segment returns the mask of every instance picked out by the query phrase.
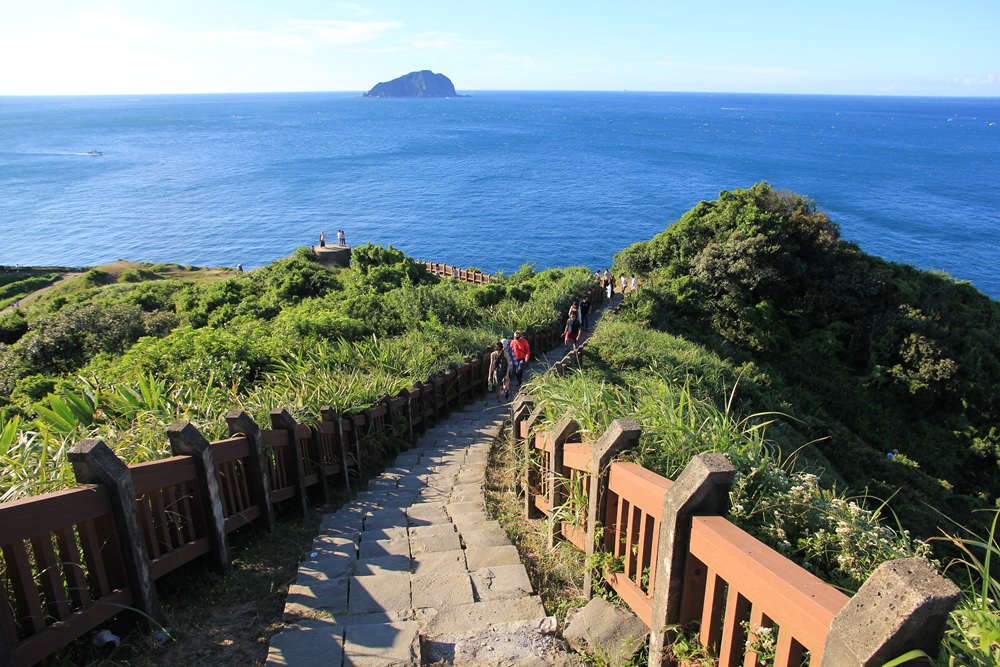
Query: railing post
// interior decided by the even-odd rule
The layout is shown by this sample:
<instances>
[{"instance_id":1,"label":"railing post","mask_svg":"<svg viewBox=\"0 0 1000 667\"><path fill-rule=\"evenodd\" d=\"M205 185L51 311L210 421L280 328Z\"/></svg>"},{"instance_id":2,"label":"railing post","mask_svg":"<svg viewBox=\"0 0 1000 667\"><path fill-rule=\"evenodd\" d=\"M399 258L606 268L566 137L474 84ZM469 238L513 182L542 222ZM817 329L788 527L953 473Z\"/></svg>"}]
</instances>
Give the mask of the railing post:
<instances>
[{"instance_id":1,"label":"railing post","mask_svg":"<svg viewBox=\"0 0 1000 667\"><path fill-rule=\"evenodd\" d=\"M522 444L526 465L523 480L524 497L525 501L525 517L529 519L539 518L541 513L535 504L532 492L532 480L540 475L539 471L534 470L533 462L534 456L534 430L543 413L541 406L533 408L525 421L529 436L523 440Z\"/></svg>"},{"instance_id":2,"label":"railing post","mask_svg":"<svg viewBox=\"0 0 1000 667\"><path fill-rule=\"evenodd\" d=\"M217 478L213 452L210 444L191 422L183 421L168 425L166 432L174 456L191 456L194 461L197 473L198 494L206 521L211 549L213 567L220 573L228 573L231 569L226 538L224 511L221 492Z\"/></svg>"},{"instance_id":3,"label":"railing post","mask_svg":"<svg viewBox=\"0 0 1000 667\"><path fill-rule=\"evenodd\" d=\"M960 600L961 592L954 583L936 573L928 562L919 558L905 558L882 563L833 620L825 645L821 667L872 667L883 664L911 650L919 649L933 656L937 655L950 612Z\"/></svg>"},{"instance_id":4,"label":"railing post","mask_svg":"<svg viewBox=\"0 0 1000 667\"><path fill-rule=\"evenodd\" d=\"M561 536L561 521L556 519L556 510L563 504L565 493L562 471L564 446L567 441L578 433L579 427L576 421L568 417L564 417L557 424L550 435L552 446L551 455L549 459L550 466L548 472L550 480L548 504L552 513L550 517L548 533L548 546L551 550L555 545L555 539Z\"/></svg>"},{"instance_id":5,"label":"railing post","mask_svg":"<svg viewBox=\"0 0 1000 667\"><path fill-rule=\"evenodd\" d=\"M322 421L333 424L339 451L341 466L344 479L345 489L350 491L350 485L348 467L341 418L330 406L322 406L320 412Z\"/></svg>"},{"instance_id":6,"label":"railing post","mask_svg":"<svg viewBox=\"0 0 1000 667\"><path fill-rule=\"evenodd\" d=\"M658 561L653 584L653 604L649 656L649 667L659 667L662 662L667 625L676 624L679 618L683 575L690 538L691 516L723 514L728 502L728 492L735 476L735 469L722 453L705 453L694 457L665 494L658 539Z\"/></svg>"},{"instance_id":7,"label":"railing post","mask_svg":"<svg viewBox=\"0 0 1000 667\"><path fill-rule=\"evenodd\" d=\"M429 398L432 410L431 410L434 421L437 422L439 418L437 392L437 388L435 385L435 379L432 374L428 379L424 386L425 391L429 390Z\"/></svg>"},{"instance_id":8,"label":"railing post","mask_svg":"<svg viewBox=\"0 0 1000 667\"><path fill-rule=\"evenodd\" d=\"M324 505L329 502L330 496L323 464L323 450L318 427L312 426L309 427L310 435L309 446L312 451L308 459L312 462L313 470L317 476L320 498L320 502Z\"/></svg>"},{"instance_id":9,"label":"railing post","mask_svg":"<svg viewBox=\"0 0 1000 667\"><path fill-rule=\"evenodd\" d=\"M132 593L132 605L141 612L140 624L149 629L153 628L152 620L159 624L164 622L153 578L130 470L100 438L82 441L71 447L67 455L78 483L85 484L101 484L107 489L127 580Z\"/></svg>"},{"instance_id":10,"label":"railing post","mask_svg":"<svg viewBox=\"0 0 1000 667\"><path fill-rule=\"evenodd\" d=\"M512 443L515 448L519 447L523 445L523 440L520 434L520 426L522 422L526 421L534 408L535 407L533 397L519 394L515 398L512 404L511 413Z\"/></svg>"},{"instance_id":11,"label":"railing post","mask_svg":"<svg viewBox=\"0 0 1000 667\"><path fill-rule=\"evenodd\" d=\"M299 501L299 509L304 517L308 514L308 501L305 486L304 460L297 434L297 423L286 409L273 409L270 414L272 429L286 431L293 458L290 473L297 497Z\"/></svg>"},{"instance_id":12,"label":"railing post","mask_svg":"<svg viewBox=\"0 0 1000 667\"><path fill-rule=\"evenodd\" d=\"M606 507L610 465L613 458L622 451L636 445L641 435L641 429L637 421L630 419L616 419L593 447L591 456L586 531L586 548L585 552L589 562L597 547L599 523L606 515ZM588 599L592 596L593 580L593 569L588 565L585 570L584 583L585 594Z\"/></svg>"},{"instance_id":13,"label":"railing post","mask_svg":"<svg viewBox=\"0 0 1000 667\"><path fill-rule=\"evenodd\" d=\"M414 435L412 419L413 402L410 392L405 388L399 391L399 396L405 399L405 402L403 408L403 417L405 420L405 436L411 447L414 441Z\"/></svg>"},{"instance_id":14,"label":"railing post","mask_svg":"<svg viewBox=\"0 0 1000 667\"><path fill-rule=\"evenodd\" d=\"M269 461L262 441L260 429L254 420L242 410L232 410L225 415L230 437L242 434L248 439L250 453L251 483L255 501L260 508L263 525L268 532L272 531L275 524L275 520L271 497L270 478L268 469Z\"/></svg>"}]
</instances>

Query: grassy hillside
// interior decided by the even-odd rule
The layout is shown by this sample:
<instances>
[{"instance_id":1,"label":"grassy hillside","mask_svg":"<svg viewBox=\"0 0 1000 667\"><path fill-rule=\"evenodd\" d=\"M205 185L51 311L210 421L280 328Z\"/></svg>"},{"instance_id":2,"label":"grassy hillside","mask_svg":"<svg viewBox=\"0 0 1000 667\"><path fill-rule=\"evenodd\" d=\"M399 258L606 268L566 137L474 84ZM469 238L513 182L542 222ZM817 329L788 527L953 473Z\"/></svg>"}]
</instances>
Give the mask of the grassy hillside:
<instances>
[{"instance_id":1,"label":"grassy hillside","mask_svg":"<svg viewBox=\"0 0 1000 667\"><path fill-rule=\"evenodd\" d=\"M165 455L164 426L181 418L194 422L210 438L224 435L224 412L239 407L264 424L272 407L289 407L301 420L313 419L324 404L347 415L467 357L517 328L543 327L554 321L573 296L589 286L590 272L584 268L535 272L529 267L496 283L479 287L436 278L392 247L356 247L351 269L332 270L319 266L308 248L252 272L119 263L98 268L56 286L15 313L0 317L0 492L3 500L60 488L73 482L64 451L77 440L102 436L127 463Z\"/></svg>"},{"instance_id":2,"label":"grassy hillside","mask_svg":"<svg viewBox=\"0 0 1000 667\"><path fill-rule=\"evenodd\" d=\"M975 510L997 508L1000 481L1000 305L968 285L941 274L885 262L840 239L838 229L810 200L760 184L749 189L721 193L719 200L700 203L660 235L618 253L615 264L623 271L639 273L648 287L629 303L625 318L644 327L681 337L678 346L698 345L720 360L729 386L740 376L739 397L747 412L778 411L790 417L774 437L787 453L811 441L812 460L823 466L827 477L851 493L865 493L888 500L903 522L921 536L938 535L938 527L953 528L946 516L965 525L984 527L987 515Z\"/></svg>"}]
</instances>

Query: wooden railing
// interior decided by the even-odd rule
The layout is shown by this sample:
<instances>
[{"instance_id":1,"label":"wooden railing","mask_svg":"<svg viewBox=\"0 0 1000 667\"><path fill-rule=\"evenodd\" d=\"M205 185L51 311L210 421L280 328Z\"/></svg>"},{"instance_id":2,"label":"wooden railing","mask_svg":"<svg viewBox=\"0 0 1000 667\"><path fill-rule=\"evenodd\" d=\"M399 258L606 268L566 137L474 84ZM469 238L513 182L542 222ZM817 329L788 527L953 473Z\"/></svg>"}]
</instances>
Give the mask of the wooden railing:
<instances>
[{"instance_id":1,"label":"wooden railing","mask_svg":"<svg viewBox=\"0 0 1000 667\"><path fill-rule=\"evenodd\" d=\"M777 630L775 665L801 665L807 651L816 665L822 664L824 645L833 620L849 601L848 597L747 534L720 516L693 517L682 600L687 601L681 612L681 624L700 624L700 641L720 656L720 665L743 660L743 650L748 638L746 630L766 627Z\"/></svg>"},{"instance_id":2,"label":"wooden railing","mask_svg":"<svg viewBox=\"0 0 1000 667\"><path fill-rule=\"evenodd\" d=\"M493 281L493 276L481 272L477 270L469 270L447 264L430 262L419 262L428 272L443 278L451 278L479 285L489 283Z\"/></svg>"},{"instance_id":3,"label":"wooden railing","mask_svg":"<svg viewBox=\"0 0 1000 667\"><path fill-rule=\"evenodd\" d=\"M650 665L660 665L669 633L695 627L701 643L719 658L719 665L798 667L802 665L874 665L882 662L845 659L846 646L862 635L865 642L880 642L883 661L914 649L934 652L941 639L946 612L958 599L957 588L945 604L939 592L951 585L918 559L894 561L877 570L849 607L850 598L734 525L723 516L734 471L721 454L699 455L674 482L633 463L611 460L620 451L637 443L641 432L633 420L620 420L596 443L579 443L577 424L566 418L549 431L536 427L542 415L527 396L514 406L513 437L531 458L523 483L529 517L533 507L549 517L550 535L560 536L590 554L604 552L602 579L651 630ZM883 599L921 597L909 588L935 590L914 612L890 605L889 613L914 616L885 630ZM761 657L753 653L762 627L774 638L774 656ZM904 583L887 569L901 563L903 570L923 572L924 580ZM837 656L827 659L830 645L835 647ZM840 634L831 634L837 619Z\"/></svg>"},{"instance_id":4,"label":"wooden railing","mask_svg":"<svg viewBox=\"0 0 1000 667\"><path fill-rule=\"evenodd\" d=\"M609 584L648 626L652 626L652 593L656 575L658 539L664 497L671 484L669 480L630 462L613 462L609 469L606 519L605 524L605 550L621 561L622 571L608 573L605 578Z\"/></svg>"}]
</instances>

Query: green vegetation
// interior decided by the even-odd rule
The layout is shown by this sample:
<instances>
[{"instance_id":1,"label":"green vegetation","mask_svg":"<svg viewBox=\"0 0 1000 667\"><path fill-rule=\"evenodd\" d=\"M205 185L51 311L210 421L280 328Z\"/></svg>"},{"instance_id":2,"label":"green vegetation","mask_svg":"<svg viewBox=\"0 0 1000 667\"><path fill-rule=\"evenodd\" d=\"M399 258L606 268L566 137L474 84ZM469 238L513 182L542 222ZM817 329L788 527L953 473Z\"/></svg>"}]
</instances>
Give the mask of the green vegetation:
<instances>
[{"instance_id":1,"label":"green vegetation","mask_svg":"<svg viewBox=\"0 0 1000 667\"><path fill-rule=\"evenodd\" d=\"M479 351L516 327L528 329L553 324L575 294L589 286L589 272L582 268L536 272L529 266L497 283L479 287L433 277L396 249L367 245L355 249L352 269L332 270L319 266L308 248L252 272L240 273L225 269L194 270L171 265L138 265L122 262L94 269L62 283L0 322L0 460L2 501L72 485L72 473L64 455L69 446L84 438L103 437L127 463L160 458L168 452L163 427L181 418L194 422L209 439L225 435L224 412L234 408L243 409L264 425L272 407L288 407L301 420L313 420L323 404L349 415Z\"/></svg>"},{"instance_id":2,"label":"green vegetation","mask_svg":"<svg viewBox=\"0 0 1000 667\"><path fill-rule=\"evenodd\" d=\"M1000 305L971 287L940 274L882 261L839 239L837 227L806 198L776 191L763 182L749 189L722 193L717 201L700 203L664 232L615 256L620 269L641 274L649 286L632 299L623 318L645 329L679 335L678 347L697 346L723 362L716 367L731 387L738 376L743 412L783 412L794 418L772 436L785 452L812 441L802 457L825 468L825 477L852 493L865 493L889 500L904 524L923 537L936 535L948 516L962 524L985 528L979 509L997 508L1000 484Z\"/></svg>"},{"instance_id":3,"label":"green vegetation","mask_svg":"<svg viewBox=\"0 0 1000 667\"><path fill-rule=\"evenodd\" d=\"M546 375L530 389L551 423L569 413L596 439L616 417L635 417L644 429L639 447L624 456L668 477L676 476L694 454L713 450L727 453L739 472L731 494L730 518L752 534L832 584L852 593L883 560L934 552L967 590L962 604L952 616L942 656L943 664L996 665L1000 640L996 568L1000 446L1000 306L965 283L877 259L840 240L836 226L807 199L762 185L721 194L718 201L700 203L664 232L615 255L617 272L639 275L643 286L615 319L601 322L590 341L584 368L562 377ZM963 537L940 538L943 530Z\"/></svg>"}]
</instances>

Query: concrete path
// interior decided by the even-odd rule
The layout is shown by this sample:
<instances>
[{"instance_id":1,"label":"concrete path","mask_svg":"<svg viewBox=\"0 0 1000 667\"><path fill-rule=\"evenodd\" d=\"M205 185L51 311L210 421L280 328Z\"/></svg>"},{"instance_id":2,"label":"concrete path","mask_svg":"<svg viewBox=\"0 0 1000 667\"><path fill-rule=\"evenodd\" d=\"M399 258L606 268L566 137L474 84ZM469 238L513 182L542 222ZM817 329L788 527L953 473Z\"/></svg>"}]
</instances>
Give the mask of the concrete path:
<instances>
[{"instance_id":1,"label":"concrete path","mask_svg":"<svg viewBox=\"0 0 1000 667\"><path fill-rule=\"evenodd\" d=\"M300 564L296 583L290 587L284 614L290 625L271 638L266 665L356 667L433 664L539 665L572 663L555 634L555 618L547 618L539 598L534 594L525 569L501 526L486 514L483 491L489 451L507 415L509 404L489 396L453 413L425 433L413 447L397 457L393 466L369 482L368 489L338 510L325 516L308 559ZM566 353L558 347L528 369L537 373Z\"/></svg>"}]
</instances>

